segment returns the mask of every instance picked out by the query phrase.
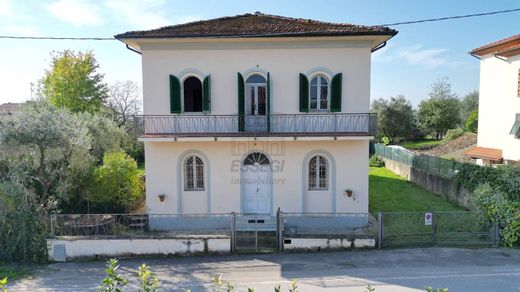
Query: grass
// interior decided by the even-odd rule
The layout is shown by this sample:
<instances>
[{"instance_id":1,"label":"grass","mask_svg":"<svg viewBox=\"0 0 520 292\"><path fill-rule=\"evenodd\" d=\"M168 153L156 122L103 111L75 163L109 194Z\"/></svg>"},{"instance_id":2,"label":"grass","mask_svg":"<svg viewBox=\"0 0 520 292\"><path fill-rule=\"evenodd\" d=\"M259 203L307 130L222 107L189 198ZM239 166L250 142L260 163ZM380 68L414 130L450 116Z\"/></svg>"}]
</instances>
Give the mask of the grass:
<instances>
[{"instance_id":1,"label":"grass","mask_svg":"<svg viewBox=\"0 0 520 292\"><path fill-rule=\"evenodd\" d=\"M369 208L370 212L389 212L412 211L460 211L465 209L454 204L437 195L423 189L409 182L404 178L397 175L385 168L377 168L371 167L369 174Z\"/></svg>"},{"instance_id":2,"label":"grass","mask_svg":"<svg viewBox=\"0 0 520 292\"><path fill-rule=\"evenodd\" d=\"M7 277L9 283L17 279L23 278L31 274L32 270L33 269L28 266L17 264L1 264L0 262L0 279Z\"/></svg>"},{"instance_id":3,"label":"grass","mask_svg":"<svg viewBox=\"0 0 520 292\"><path fill-rule=\"evenodd\" d=\"M407 149L412 150L425 150L433 148L442 144L443 142L442 140L428 139L423 139L425 140L409 141L403 142L401 146Z\"/></svg>"}]
</instances>

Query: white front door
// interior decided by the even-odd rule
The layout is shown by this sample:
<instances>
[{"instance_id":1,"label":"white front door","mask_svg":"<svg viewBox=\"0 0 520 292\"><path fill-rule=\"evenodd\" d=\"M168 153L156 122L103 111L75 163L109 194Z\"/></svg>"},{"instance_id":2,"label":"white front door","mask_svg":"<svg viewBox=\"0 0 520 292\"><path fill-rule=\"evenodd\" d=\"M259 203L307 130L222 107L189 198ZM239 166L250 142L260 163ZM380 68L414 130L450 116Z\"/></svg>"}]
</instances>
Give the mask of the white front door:
<instances>
[{"instance_id":1,"label":"white front door","mask_svg":"<svg viewBox=\"0 0 520 292\"><path fill-rule=\"evenodd\" d=\"M264 154L258 153L251 153L244 161L242 169L243 199L243 213L270 214L270 208L271 204L270 197L270 188L271 172L269 160Z\"/></svg>"}]
</instances>

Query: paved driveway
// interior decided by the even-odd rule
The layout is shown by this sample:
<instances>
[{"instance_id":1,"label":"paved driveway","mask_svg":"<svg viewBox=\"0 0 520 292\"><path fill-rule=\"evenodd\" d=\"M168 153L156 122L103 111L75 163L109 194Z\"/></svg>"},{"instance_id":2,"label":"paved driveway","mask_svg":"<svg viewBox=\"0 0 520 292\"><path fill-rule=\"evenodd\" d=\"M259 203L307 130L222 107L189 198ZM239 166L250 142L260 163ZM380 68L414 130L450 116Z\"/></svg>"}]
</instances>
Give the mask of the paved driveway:
<instances>
[{"instance_id":1,"label":"paved driveway","mask_svg":"<svg viewBox=\"0 0 520 292\"><path fill-rule=\"evenodd\" d=\"M387 291L424 291L425 286L448 287L450 292L465 291L520 291L520 250L504 249L472 249L428 248L423 249L368 250L358 251L288 254L241 255L121 260L121 272L127 276L135 274L138 266L144 262L151 266L161 280L164 291L184 291L178 287L189 288L193 291L213 291L211 283L213 277L221 274L224 279L234 283L238 291L246 291L245 287L253 287L257 291L273 291L274 285L281 284L285 291L289 287L291 278L297 280L299 291L364 291L368 283L376 288L376 292ZM10 287L10 291L78 291L95 290L103 276L104 262L75 262L51 264L31 278L18 281ZM135 281L130 284L136 288Z\"/></svg>"}]
</instances>

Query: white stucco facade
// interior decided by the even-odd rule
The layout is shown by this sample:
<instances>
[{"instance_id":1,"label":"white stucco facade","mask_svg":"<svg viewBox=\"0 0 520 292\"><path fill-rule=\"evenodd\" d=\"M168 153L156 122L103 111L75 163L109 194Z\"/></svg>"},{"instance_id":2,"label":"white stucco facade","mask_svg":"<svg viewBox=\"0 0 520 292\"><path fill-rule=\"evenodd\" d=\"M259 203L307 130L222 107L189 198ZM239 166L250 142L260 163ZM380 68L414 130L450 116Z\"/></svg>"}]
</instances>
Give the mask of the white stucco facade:
<instances>
[{"instance_id":1,"label":"white stucco facade","mask_svg":"<svg viewBox=\"0 0 520 292\"><path fill-rule=\"evenodd\" d=\"M478 146L483 147L501 149L503 154L503 158L505 162L520 161L520 139L516 138L510 132L515 122L516 115L520 113L520 98L518 94L520 62L520 55L507 58L496 57L492 54L482 56L480 64L480 82L479 105L478 142Z\"/></svg>"},{"instance_id":2,"label":"white stucco facade","mask_svg":"<svg viewBox=\"0 0 520 292\"><path fill-rule=\"evenodd\" d=\"M369 132L356 134L359 129L369 128L368 119L361 117L341 119L341 115L370 113L370 74L371 50L389 39L391 35L353 35L351 36L243 38L188 38L134 39L122 40L142 53L143 74L144 116L164 117L155 119L153 124L145 124L145 133L155 133L139 138L145 145L146 200L148 214L239 213L258 213L274 215L278 208L285 212L322 213L368 213L368 178ZM268 102L267 115L298 115L303 118L291 120L300 132L294 134L294 128L284 127L289 120L271 118L271 129L260 135L237 129L237 120L223 120L222 116L238 117L239 113L240 75L246 80L255 73L266 78ZM193 76L201 80L211 77L209 93L211 97L210 109L197 113L171 113L172 76L180 81L182 97L184 80ZM328 81L328 108L318 111L301 112L301 73L310 81L317 75L322 76ZM180 129L174 120L198 119L197 115L201 116L199 135L190 135L191 123L182 124L182 135L167 135ZM340 74L340 108L332 110L332 79ZM247 156L261 155L269 161L247 166ZM251 170L260 164L267 165L268 173L251 174ZM231 127L232 131L207 133L217 125ZM306 127L308 115L314 115L317 128ZM197 157L202 170L187 162L189 157ZM192 174L202 178L193 185L185 182L194 179ZM346 189L352 190L352 196L347 195ZM278 131L277 136L268 134Z\"/></svg>"}]
</instances>

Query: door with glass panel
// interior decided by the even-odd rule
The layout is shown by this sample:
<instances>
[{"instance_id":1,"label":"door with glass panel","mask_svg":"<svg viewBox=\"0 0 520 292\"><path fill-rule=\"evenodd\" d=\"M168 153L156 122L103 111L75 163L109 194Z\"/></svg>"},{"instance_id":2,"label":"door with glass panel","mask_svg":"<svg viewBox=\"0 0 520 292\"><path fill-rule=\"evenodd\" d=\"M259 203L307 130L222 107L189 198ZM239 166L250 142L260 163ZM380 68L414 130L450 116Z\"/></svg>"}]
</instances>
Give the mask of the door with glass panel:
<instances>
[{"instance_id":1,"label":"door with glass panel","mask_svg":"<svg viewBox=\"0 0 520 292\"><path fill-rule=\"evenodd\" d=\"M267 83L265 78L257 73L247 78L245 86L245 131L260 132L267 131Z\"/></svg>"}]
</instances>

